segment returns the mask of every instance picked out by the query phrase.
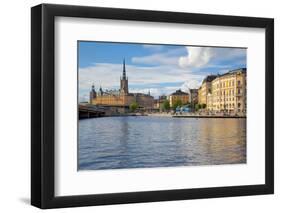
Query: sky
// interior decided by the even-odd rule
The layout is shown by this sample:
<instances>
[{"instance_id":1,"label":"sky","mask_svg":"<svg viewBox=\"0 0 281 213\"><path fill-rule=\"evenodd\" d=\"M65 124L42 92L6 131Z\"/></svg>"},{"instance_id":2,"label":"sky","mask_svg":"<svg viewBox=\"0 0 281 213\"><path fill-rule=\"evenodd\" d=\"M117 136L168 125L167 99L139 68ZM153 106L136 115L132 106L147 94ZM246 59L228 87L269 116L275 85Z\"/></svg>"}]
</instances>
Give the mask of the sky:
<instances>
[{"instance_id":1,"label":"sky","mask_svg":"<svg viewBox=\"0 0 281 213\"><path fill-rule=\"evenodd\" d=\"M247 50L243 48L209 47L196 46L147 44L127 43L99 42L87 41L78 41L78 66L79 88L79 102L88 101L91 87L93 83L97 91L101 86L104 90L119 89L120 85L120 78L123 68L123 59L125 59L126 65L126 73L129 80L129 92L135 92L148 93L150 90L150 94L156 98L161 95L168 95L179 89L186 92L190 89L198 88L205 77L211 74L221 74L234 69L246 67L246 54Z\"/></svg>"}]
</instances>

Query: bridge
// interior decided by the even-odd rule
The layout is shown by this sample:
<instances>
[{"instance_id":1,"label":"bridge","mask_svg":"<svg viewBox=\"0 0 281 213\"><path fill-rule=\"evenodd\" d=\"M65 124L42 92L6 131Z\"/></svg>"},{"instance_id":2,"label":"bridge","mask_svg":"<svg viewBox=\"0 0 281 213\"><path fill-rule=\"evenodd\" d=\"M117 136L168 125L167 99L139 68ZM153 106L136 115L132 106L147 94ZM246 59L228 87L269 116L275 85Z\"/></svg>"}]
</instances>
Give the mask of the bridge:
<instances>
[{"instance_id":1,"label":"bridge","mask_svg":"<svg viewBox=\"0 0 281 213\"><path fill-rule=\"evenodd\" d=\"M92 105L83 105L79 104L79 119L88 118L101 117L105 116L106 112L106 110L101 107L99 107Z\"/></svg>"}]
</instances>

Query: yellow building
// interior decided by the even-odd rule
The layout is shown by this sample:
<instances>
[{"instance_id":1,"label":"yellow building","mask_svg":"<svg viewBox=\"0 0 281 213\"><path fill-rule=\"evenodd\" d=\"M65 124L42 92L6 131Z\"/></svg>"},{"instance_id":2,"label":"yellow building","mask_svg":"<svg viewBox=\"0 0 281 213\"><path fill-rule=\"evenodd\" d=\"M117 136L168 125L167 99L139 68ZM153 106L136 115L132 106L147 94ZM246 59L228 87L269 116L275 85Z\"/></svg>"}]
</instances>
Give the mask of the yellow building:
<instances>
[{"instance_id":1,"label":"yellow building","mask_svg":"<svg viewBox=\"0 0 281 213\"><path fill-rule=\"evenodd\" d=\"M232 113L246 113L246 108L247 102L246 98L247 94L246 85L246 68L239 69L233 70L221 75L218 75L211 83L211 89L207 95L207 109L210 111L216 111L214 112L220 111Z\"/></svg>"},{"instance_id":2,"label":"yellow building","mask_svg":"<svg viewBox=\"0 0 281 213\"><path fill-rule=\"evenodd\" d=\"M211 93L212 83L212 81L218 76L214 75L210 75L206 77L203 81L201 86L199 87L198 92L198 103L202 105L203 104L207 104L207 99L208 93Z\"/></svg>"},{"instance_id":3,"label":"yellow building","mask_svg":"<svg viewBox=\"0 0 281 213\"><path fill-rule=\"evenodd\" d=\"M181 102L183 105L189 103L189 94L184 92L180 90L176 90L176 92L172 93L169 97L170 106L173 106L177 101L181 101Z\"/></svg>"},{"instance_id":4,"label":"yellow building","mask_svg":"<svg viewBox=\"0 0 281 213\"><path fill-rule=\"evenodd\" d=\"M135 97L133 95L125 94L118 93L114 91L107 92L103 92L101 88L100 90L94 98L91 98L90 103L94 105L102 105L121 106L129 106L135 99Z\"/></svg>"},{"instance_id":5,"label":"yellow building","mask_svg":"<svg viewBox=\"0 0 281 213\"><path fill-rule=\"evenodd\" d=\"M136 102L140 108L151 109L153 108L154 98L150 95L149 91L148 94L138 93L129 93L128 83L128 79L126 75L125 61L123 61L123 73L121 78L120 79L120 89L118 90L107 90L103 91L101 87L97 93L93 84L90 94L90 101L89 99L90 104L103 106L122 107L129 108L129 107L132 103Z\"/></svg>"}]
</instances>

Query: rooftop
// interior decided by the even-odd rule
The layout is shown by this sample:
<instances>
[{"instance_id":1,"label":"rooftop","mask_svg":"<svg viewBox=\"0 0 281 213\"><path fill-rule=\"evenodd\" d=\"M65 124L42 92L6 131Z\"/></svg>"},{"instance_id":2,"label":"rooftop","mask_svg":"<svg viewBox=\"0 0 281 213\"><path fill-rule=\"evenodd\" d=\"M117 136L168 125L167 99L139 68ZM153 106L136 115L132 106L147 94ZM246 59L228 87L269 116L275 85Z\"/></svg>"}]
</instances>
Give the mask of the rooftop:
<instances>
[{"instance_id":1,"label":"rooftop","mask_svg":"<svg viewBox=\"0 0 281 213\"><path fill-rule=\"evenodd\" d=\"M202 83L209 82L213 81L217 76L218 75L209 75L205 77Z\"/></svg>"},{"instance_id":2,"label":"rooftop","mask_svg":"<svg viewBox=\"0 0 281 213\"><path fill-rule=\"evenodd\" d=\"M172 95L188 95L188 93L184 92L179 89L180 90L175 90L177 91L171 94Z\"/></svg>"},{"instance_id":3,"label":"rooftop","mask_svg":"<svg viewBox=\"0 0 281 213\"><path fill-rule=\"evenodd\" d=\"M218 76L222 76L230 74L234 74L238 72L246 73L247 68L246 70L246 68L241 68L237 69L231 70L223 74L222 74Z\"/></svg>"},{"instance_id":4,"label":"rooftop","mask_svg":"<svg viewBox=\"0 0 281 213\"><path fill-rule=\"evenodd\" d=\"M230 74L234 74L239 72L246 73L246 70L248 69L244 68L240 68L232 70L231 70L225 73L216 75L210 75L206 76L202 82L202 84L206 82L210 82L217 78L218 77L225 76Z\"/></svg>"}]
</instances>

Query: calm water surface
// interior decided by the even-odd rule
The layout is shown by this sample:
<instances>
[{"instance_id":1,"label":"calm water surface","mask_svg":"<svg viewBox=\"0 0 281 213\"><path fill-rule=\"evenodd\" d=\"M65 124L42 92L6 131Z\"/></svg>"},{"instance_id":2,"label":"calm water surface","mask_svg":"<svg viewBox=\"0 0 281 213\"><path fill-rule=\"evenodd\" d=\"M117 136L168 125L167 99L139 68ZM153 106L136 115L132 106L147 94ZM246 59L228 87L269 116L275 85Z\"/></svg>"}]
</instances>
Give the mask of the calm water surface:
<instances>
[{"instance_id":1,"label":"calm water surface","mask_svg":"<svg viewBox=\"0 0 281 213\"><path fill-rule=\"evenodd\" d=\"M233 164L242 163L246 163L246 119L241 119L189 118L154 117L146 116L139 116L137 117L108 117L79 120L79 144L78 142L79 157L78 166L79 170L113 169L124 168L172 167L177 166L202 165Z\"/></svg>"}]
</instances>

